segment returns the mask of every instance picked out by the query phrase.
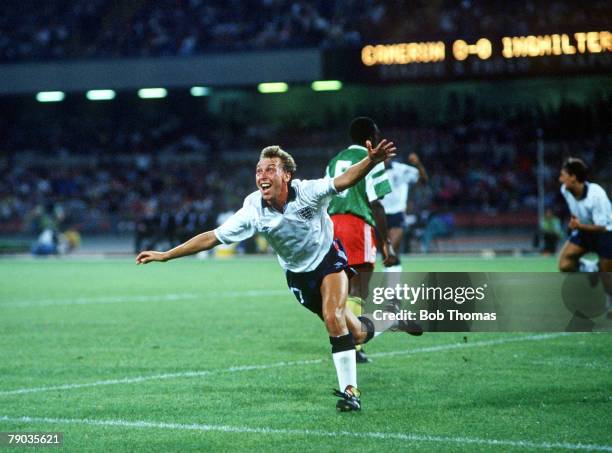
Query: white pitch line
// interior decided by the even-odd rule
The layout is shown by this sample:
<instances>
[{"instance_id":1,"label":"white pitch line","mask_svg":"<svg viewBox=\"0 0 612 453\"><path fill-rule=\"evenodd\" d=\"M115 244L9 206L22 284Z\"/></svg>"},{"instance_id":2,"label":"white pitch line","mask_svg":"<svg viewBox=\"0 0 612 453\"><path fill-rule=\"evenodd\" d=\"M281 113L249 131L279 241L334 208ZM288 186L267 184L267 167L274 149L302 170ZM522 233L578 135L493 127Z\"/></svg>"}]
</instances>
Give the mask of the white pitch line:
<instances>
[{"instance_id":1,"label":"white pitch line","mask_svg":"<svg viewBox=\"0 0 612 453\"><path fill-rule=\"evenodd\" d=\"M537 442L525 440L494 439L415 434L386 432L369 432L331 431L299 429L258 428L242 426L199 424L195 423L191 424L146 421L75 419L36 417L24 416L20 417L0 416L0 421L19 423L34 423L100 426L110 426L126 428L177 430L230 433L241 434L286 435L320 437L344 437L407 441L411 443L422 442L495 446L516 447L530 449L553 449L597 451L612 451L612 446L605 445L559 442Z\"/></svg>"},{"instance_id":2,"label":"white pitch line","mask_svg":"<svg viewBox=\"0 0 612 453\"><path fill-rule=\"evenodd\" d=\"M61 390L67 390L108 385L140 383L145 381L181 378L188 378L205 376L213 374L260 370L300 365L310 365L323 363L323 359L315 359L287 362L279 362L270 364L235 366L223 369L211 370L192 371L144 376L127 377L118 379L104 380L87 383L75 383L44 387L34 387L0 391L0 396L16 395ZM399 351L395 351L372 354L369 356L381 358L422 353L446 351L456 349L491 346L524 341L537 341L550 339L568 335L567 333L553 333L547 334L534 335L468 343L456 343Z\"/></svg>"},{"instance_id":3,"label":"white pitch line","mask_svg":"<svg viewBox=\"0 0 612 453\"><path fill-rule=\"evenodd\" d=\"M168 302L182 300L189 300L209 298L213 297L212 295L199 294L193 293L179 293L154 296L122 295L116 296L82 297L74 299L50 299L28 300L1 302L0 308L24 308L54 306L79 305L102 304L139 302ZM248 290L246 291L233 291L219 292L214 294L215 298L230 297L262 297L291 294L288 290Z\"/></svg>"},{"instance_id":4,"label":"white pitch line","mask_svg":"<svg viewBox=\"0 0 612 453\"><path fill-rule=\"evenodd\" d=\"M536 341L550 339L565 336L571 334L564 332L560 332L558 333L540 334L508 339L509 338L504 338L493 340L488 340L476 342L459 343L438 345L411 350L395 351L375 353L368 353L368 357L376 358L389 357L405 355L410 355L414 353L422 353L444 351L455 349L461 349L474 347L493 346L512 342L529 341Z\"/></svg>"},{"instance_id":5,"label":"white pitch line","mask_svg":"<svg viewBox=\"0 0 612 453\"><path fill-rule=\"evenodd\" d=\"M127 377L118 379L104 380L87 383L76 383L45 387L23 388L14 390L0 391L0 396L24 394L60 390L68 390L82 388L121 384L131 384L154 380L160 380L180 378L188 378L199 377L228 372L230 373L237 372L269 369L301 365L307 365L321 363L323 359L316 359L314 360L306 360L286 362L279 362L270 364L254 365L235 366L223 369L213 370L190 371L175 373L167 373L154 375L144 376Z\"/></svg>"},{"instance_id":6,"label":"white pitch line","mask_svg":"<svg viewBox=\"0 0 612 453\"><path fill-rule=\"evenodd\" d=\"M141 302L174 301L180 300L195 299L199 295L191 293L183 293L181 294L168 294L156 296L139 296L135 295L127 296L103 296L87 298L83 297L72 299L47 299L31 300L13 301L4 303L0 303L0 307L22 308L69 305L80 305L99 304L118 303Z\"/></svg>"},{"instance_id":7,"label":"white pitch line","mask_svg":"<svg viewBox=\"0 0 612 453\"><path fill-rule=\"evenodd\" d=\"M255 290L235 291L231 291L221 292L215 293L215 297L262 297L269 296L286 295L292 299L295 297L289 289L279 289L277 290Z\"/></svg>"}]
</instances>

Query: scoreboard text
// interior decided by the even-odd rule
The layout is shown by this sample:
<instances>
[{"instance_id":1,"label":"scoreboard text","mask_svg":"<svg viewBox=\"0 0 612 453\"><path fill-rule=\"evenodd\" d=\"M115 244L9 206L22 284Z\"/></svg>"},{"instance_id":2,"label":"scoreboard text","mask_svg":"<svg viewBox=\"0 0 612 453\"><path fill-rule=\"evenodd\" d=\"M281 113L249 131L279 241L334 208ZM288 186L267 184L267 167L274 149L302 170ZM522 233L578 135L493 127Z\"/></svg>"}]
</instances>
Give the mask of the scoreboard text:
<instances>
[{"instance_id":1,"label":"scoreboard text","mask_svg":"<svg viewBox=\"0 0 612 453\"><path fill-rule=\"evenodd\" d=\"M584 32L515 36L502 36L495 38L482 37L471 41L460 39L446 41L438 40L385 44L367 44L360 49L358 56L356 50L331 51L324 56L324 70L327 77L358 81L383 82L387 81L500 76L556 75L586 73L610 73L612 68L612 33L608 31L589 31Z\"/></svg>"}]
</instances>

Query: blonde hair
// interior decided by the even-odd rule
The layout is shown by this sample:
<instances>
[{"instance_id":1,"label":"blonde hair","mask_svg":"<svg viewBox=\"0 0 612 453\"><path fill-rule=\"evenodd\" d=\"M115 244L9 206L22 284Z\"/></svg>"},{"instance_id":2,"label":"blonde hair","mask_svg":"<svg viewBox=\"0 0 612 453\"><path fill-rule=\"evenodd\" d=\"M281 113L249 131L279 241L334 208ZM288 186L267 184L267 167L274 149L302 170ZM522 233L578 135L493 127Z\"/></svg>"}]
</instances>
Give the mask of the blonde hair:
<instances>
[{"instance_id":1,"label":"blonde hair","mask_svg":"<svg viewBox=\"0 0 612 453\"><path fill-rule=\"evenodd\" d=\"M260 160L266 158L280 158L284 171L291 173L292 175L296 172L297 168L295 161L291 155L285 151L278 145L274 145L265 147L261 152L260 156Z\"/></svg>"}]
</instances>

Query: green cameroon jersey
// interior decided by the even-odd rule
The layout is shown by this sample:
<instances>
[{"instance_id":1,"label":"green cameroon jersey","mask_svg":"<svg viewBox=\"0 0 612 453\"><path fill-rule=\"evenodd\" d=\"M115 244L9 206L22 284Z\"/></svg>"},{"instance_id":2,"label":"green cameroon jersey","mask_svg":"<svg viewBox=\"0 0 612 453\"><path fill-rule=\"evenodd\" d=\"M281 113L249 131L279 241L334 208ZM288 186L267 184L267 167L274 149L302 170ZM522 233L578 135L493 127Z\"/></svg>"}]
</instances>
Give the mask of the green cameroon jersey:
<instances>
[{"instance_id":1,"label":"green cameroon jersey","mask_svg":"<svg viewBox=\"0 0 612 453\"><path fill-rule=\"evenodd\" d=\"M382 198L392 191L383 161L374 167L367 176L354 186L332 197L328 210L329 215L350 213L362 218L369 224L375 227L375 222L369 204L369 202ZM343 173L351 166L360 161L367 156L367 148L357 145L351 145L350 147L337 154L329 163L326 170L327 176L333 178Z\"/></svg>"}]
</instances>

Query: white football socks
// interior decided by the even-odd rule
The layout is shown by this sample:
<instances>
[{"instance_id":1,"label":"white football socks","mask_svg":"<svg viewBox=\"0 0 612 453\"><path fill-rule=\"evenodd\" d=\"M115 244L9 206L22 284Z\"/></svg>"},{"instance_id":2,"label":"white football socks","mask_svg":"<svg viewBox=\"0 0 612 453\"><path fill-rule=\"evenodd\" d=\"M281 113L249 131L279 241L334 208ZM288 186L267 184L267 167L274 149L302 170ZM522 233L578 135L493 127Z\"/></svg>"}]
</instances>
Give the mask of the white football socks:
<instances>
[{"instance_id":1,"label":"white football socks","mask_svg":"<svg viewBox=\"0 0 612 453\"><path fill-rule=\"evenodd\" d=\"M336 369L340 391L344 391L347 385L351 385L357 388L356 358L356 353L355 349L349 350L333 353L332 354L333 361Z\"/></svg>"}]
</instances>

